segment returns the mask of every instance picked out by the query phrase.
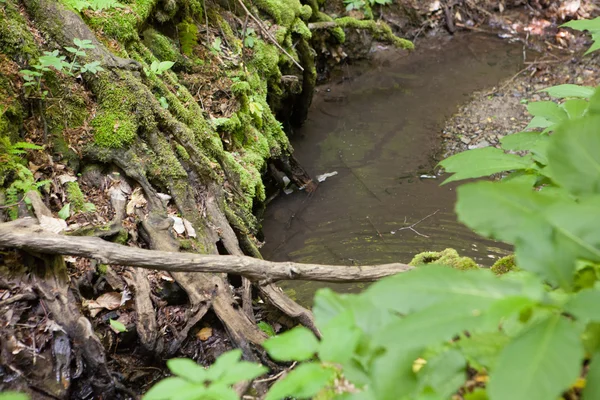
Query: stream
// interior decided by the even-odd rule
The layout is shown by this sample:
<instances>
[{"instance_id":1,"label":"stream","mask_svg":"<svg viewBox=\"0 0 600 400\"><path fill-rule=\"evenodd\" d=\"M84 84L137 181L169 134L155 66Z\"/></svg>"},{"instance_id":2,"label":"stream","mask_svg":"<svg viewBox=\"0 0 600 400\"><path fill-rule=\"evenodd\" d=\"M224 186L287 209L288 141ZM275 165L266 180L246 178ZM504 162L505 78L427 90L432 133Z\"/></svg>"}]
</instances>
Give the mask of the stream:
<instances>
[{"instance_id":1,"label":"stream","mask_svg":"<svg viewBox=\"0 0 600 400\"><path fill-rule=\"evenodd\" d=\"M392 50L379 50L373 60L344 67L339 75L318 88L307 121L291 138L296 157L314 179L319 175L333 173L311 193L300 191L278 197L267 206L263 223L265 244L261 251L267 260L331 264L363 265L396 262L408 263L415 254L425 251L438 251L450 247L484 265L491 265L494 260L507 254L509 249L507 245L482 238L458 222L453 210L456 184L440 185L444 178L433 173L442 149L441 133L445 122L475 91L493 87L519 70L522 62L522 47L494 37L465 33L449 38L424 39L416 44L418 49L410 55ZM315 290L325 286L343 292L361 290L363 284L338 284L307 282L285 282L283 287L302 304L310 306Z\"/></svg>"}]
</instances>

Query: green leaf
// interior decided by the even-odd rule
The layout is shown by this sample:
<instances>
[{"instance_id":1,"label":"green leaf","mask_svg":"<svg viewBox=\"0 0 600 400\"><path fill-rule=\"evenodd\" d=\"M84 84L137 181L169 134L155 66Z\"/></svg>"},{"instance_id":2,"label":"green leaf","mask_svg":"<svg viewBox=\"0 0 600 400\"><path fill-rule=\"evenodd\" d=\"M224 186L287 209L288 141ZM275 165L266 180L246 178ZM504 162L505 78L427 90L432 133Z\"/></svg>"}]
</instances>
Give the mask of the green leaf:
<instances>
[{"instance_id":1,"label":"green leaf","mask_svg":"<svg viewBox=\"0 0 600 400\"><path fill-rule=\"evenodd\" d=\"M60 218L64 220L68 219L70 216L70 203L66 203L61 209L58 213L59 218Z\"/></svg>"},{"instance_id":2,"label":"green leaf","mask_svg":"<svg viewBox=\"0 0 600 400\"><path fill-rule=\"evenodd\" d=\"M507 345L500 355L495 369L492 373L488 387L489 395L492 400L511 400L516 399L539 400L555 399L574 382L579 375L581 364L584 354L578 331L573 323L559 315L553 315L533 327Z\"/></svg>"},{"instance_id":3,"label":"green leaf","mask_svg":"<svg viewBox=\"0 0 600 400\"><path fill-rule=\"evenodd\" d=\"M310 330L302 326L298 326L282 334L269 339L264 342L263 346L272 358L278 361L302 361L311 359L317 351L319 346L319 342Z\"/></svg>"},{"instance_id":4,"label":"green leaf","mask_svg":"<svg viewBox=\"0 0 600 400\"><path fill-rule=\"evenodd\" d=\"M365 291L365 295L369 297L376 308L390 309L402 314L419 311L433 305L461 300L464 308L476 303L481 308L487 307L495 301L509 295L516 295L522 292L522 283L498 279L491 271L482 269L478 270L460 271L450 267L435 265L424 265L414 270L386 278L373 284ZM446 282L452 282L451 286Z\"/></svg>"},{"instance_id":5,"label":"green leaf","mask_svg":"<svg viewBox=\"0 0 600 400\"><path fill-rule=\"evenodd\" d=\"M518 133L510 134L499 140L504 150L519 151L529 151L541 140L548 140L548 135L543 135L537 132L520 132Z\"/></svg>"},{"instance_id":6,"label":"green leaf","mask_svg":"<svg viewBox=\"0 0 600 400\"><path fill-rule=\"evenodd\" d=\"M586 377L586 384L584 389L582 398L585 400L591 400L600 399L600 352L598 352L593 355Z\"/></svg>"},{"instance_id":7,"label":"green leaf","mask_svg":"<svg viewBox=\"0 0 600 400\"><path fill-rule=\"evenodd\" d=\"M581 99L569 99L559 106L564 109L567 114L569 119L575 119L579 118L583 116L587 110L589 105L588 101Z\"/></svg>"},{"instance_id":8,"label":"green leaf","mask_svg":"<svg viewBox=\"0 0 600 400\"><path fill-rule=\"evenodd\" d=\"M376 359L373 363L371 374L371 383L374 396L377 400L396 400L406 398L417 389L418 380L413 370L414 361L420 356L420 350L415 350L407 352L403 349L397 349L392 347L387 349L386 353Z\"/></svg>"},{"instance_id":9,"label":"green leaf","mask_svg":"<svg viewBox=\"0 0 600 400\"><path fill-rule=\"evenodd\" d=\"M528 104L528 111L531 115L544 118L549 121L553 123L559 123L568 118L564 110L559 107L559 105L551 101L540 101L538 102L533 102Z\"/></svg>"},{"instance_id":10,"label":"green leaf","mask_svg":"<svg viewBox=\"0 0 600 400\"><path fill-rule=\"evenodd\" d=\"M14 391L8 391L0 393L0 400L29 400L29 396L27 394Z\"/></svg>"},{"instance_id":11,"label":"green leaf","mask_svg":"<svg viewBox=\"0 0 600 400\"><path fill-rule=\"evenodd\" d=\"M205 393L202 393L202 397L195 396L193 400L239 400L240 398L234 389L228 386L225 386L221 384L211 384L207 389Z\"/></svg>"},{"instance_id":12,"label":"green leaf","mask_svg":"<svg viewBox=\"0 0 600 400\"><path fill-rule=\"evenodd\" d=\"M156 384L143 396L143 400L179 400L182 393L191 389L197 388L197 385L193 383L178 377L169 377L162 380Z\"/></svg>"},{"instance_id":13,"label":"green leaf","mask_svg":"<svg viewBox=\"0 0 600 400\"><path fill-rule=\"evenodd\" d=\"M579 98L589 99L593 94L595 89L592 87L583 86L571 84L563 84L540 90L543 92L547 92L550 96L557 98L566 98L570 97Z\"/></svg>"},{"instance_id":14,"label":"green leaf","mask_svg":"<svg viewBox=\"0 0 600 400\"><path fill-rule=\"evenodd\" d=\"M111 328L120 333L126 332L127 330L124 324L119 321L112 319L109 320L109 321Z\"/></svg>"},{"instance_id":15,"label":"green leaf","mask_svg":"<svg viewBox=\"0 0 600 400\"><path fill-rule=\"evenodd\" d=\"M400 349L412 350L442 343L450 340L458 334L477 327L482 319L481 315L490 303L484 302L479 304L471 298L462 296L452 301L443 301L418 312L413 313L386 326L372 339L378 347L386 348L390 346Z\"/></svg>"},{"instance_id":16,"label":"green leaf","mask_svg":"<svg viewBox=\"0 0 600 400\"><path fill-rule=\"evenodd\" d=\"M252 380L268 372L268 368L261 365L244 361L237 362L238 363L226 370L224 374L220 377L218 381L220 384L229 385L237 383L243 381L247 381Z\"/></svg>"},{"instance_id":17,"label":"green leaf","mask_svg":"<svg viewBox=\"0 0 600 400\"><path fill-rule=\"evenodd\" d=\"M600 291L596 289L584 289L571 296L565 307L565 311L573 315L577 318L587 321L591 321L600 322Z\"/></svg>"},{"instance_id":18,"label":"green leaf","mask_svg":"<svg viewBox=\"0 0 600 400\"><path fill-rule=\"evenodd\" d=\"M556 124L550 121L543 117L539 116L535 116L526 127L525 129L526 131L538 128L546 128L550 129L554 127Z\"/></svg>"},{"instance_id":19,"label":"green leaf","mask_svg":"<svg viewBox=\"0 0 600 400\"><path fill-rule=\"evenodd\" d=\"M163 61L158 64L158 68L159 74L163 73L165 71L169 70L175 63L176 62L168 61Z\"/></svg>"},{"instance_id":20,"label":"green leaf","mask_svg":"<svg viewBox=\"0 0 600 400\"><path fill-rule=\"evenodd\" d=\"M272 326L268 323L264 321L260 321L257 325L260 330L267 334L267 336L272 337L273 337L277 334L276 333Z\"/></svg>"},{"instance_id":21,"label":"green leaf","mask_svg":"<svg viewBox=\"0 0 600 400\"><path fill-rule=\"evenodd\" d=\"M204 382L207 378L207 370L202 366L198 364L194 361L190 359L186 358L174 358L167 361L167 366L172 373L191 382L198 383Z\"/></svg>"},{"instance_id":22,"label":"green leaf","mask_svg":"<svg viewBox=\"0 0 600 400\"><path fill-rule=\"evenodd\" d=\"M432 390L441 399L450 399L466 381L466 361L464 356L457 350L449 350L427 361L427 363L417 374L419 382L420 392Z\"/></svg>"},{"instance_id":23,"label":"green leaf","mask_svg":"<svg viewBox=\"0 0 600 400\"><path fill-rule=\"evenodd\" d=\"M324 288L317 291L314 297L314 301L313 312L317 326L325 326L335 317L348 309L348 303L345 296L339 294L328 288Z\"/></svg>"},{"instance_id":24,"label":"green leaf","mask_svg":"<svg viewBox=\"0 0 600 400\"><path fill-rule=\"evenodd\" d=\"M220 355L207 371L206 380L213 381L220 381L224 377L225 377L229 369L233 368L239 361L242 355L242 351L239 349L235 349L224 353Z\"/></svg>"},{"instance_id":25,"label":"green leaf","mask_svg":"<svg viewBox=\"0 0 600 400\"><path fill-rule=\"evenodd\" d=\"M321 328L322 338L321 344L319 347L319 360L342 364L348 361L352 357L359 342L361 334L355 323L353 314L351 310L347 310L332 319L327 325Z\"/></svg>"},{"instance_id":26,"label":"green leaf","mask_svg":"<svg viewBox=\"0 0 600 400\"><path fill-rule=\"evenodd\" d=\"M598 132L600 125L600 116L588 116L562 125L552 136L548 150L549 165L554 180L576 195L596 193L600 193L600 144L600 136Z\"/></svg>"},{"instance_id":27,"label":"green leaf","mask_svg":"<svg viewBox=\"0 0 600 400\"><path fill-rule=\"evenodd\" d=\"M485 389L480 388L476 388L473 392L467 393L463 396L465 400L489 400L489 397L488 397Z\"/></svg>"},{"instance_id":28,"label":"green leaf","mask_svg":"<svg viewBox=\"0 0 600 400\"><path fill-rule=\"evenodd\" d=\"M469 361L470 365L479 370L484 368L489 371L494 369L498 355L510 340L509 336L501 332L483 332L479 333L470 333L469 337L463 337L457 343L462 353Z\"/></svg>"},{"instance_id":29,"label":"green leaf","mask_svg":"<svg viewBox=\"0 0 600 400\"><path fill-rule=\"evenodd\" d=\"M488 176L497 173L512 170L525 169L529 168L532 163L530 157L521 157L517 155L505 153L503 150L492 147L469 150L455 155L448 158L439 163L448 172L454 174L443 182L443 184L458 180Z\"/></svg>"},{"instance_id":30,"label":"green leaf","mask_svg":"<svg viewBox=\"0 0 600 400\"><path fill-rule=\"evenodd\" d=\"M265 400L280 400L290 396L298 399L305 399L313 397L326 386L332 382L336 374L335 370L328 368L316 363L305 363L300 365L293 370L283 379L278 381L274 384L266 395Z\"/></svg>"},{"instance_id":31,"label":"green leaf","mask_svg":"<svg viewBox=\"0 0 600 400\"><path fill-rule=\"evenodd\" d=\"M600 17L591 20L590 19L576 20L570 21L560 26L563 27L569 27L576 30L583 31L588 31L592 32L596 31L600 31Z\"/></svg>"}]
</instances>

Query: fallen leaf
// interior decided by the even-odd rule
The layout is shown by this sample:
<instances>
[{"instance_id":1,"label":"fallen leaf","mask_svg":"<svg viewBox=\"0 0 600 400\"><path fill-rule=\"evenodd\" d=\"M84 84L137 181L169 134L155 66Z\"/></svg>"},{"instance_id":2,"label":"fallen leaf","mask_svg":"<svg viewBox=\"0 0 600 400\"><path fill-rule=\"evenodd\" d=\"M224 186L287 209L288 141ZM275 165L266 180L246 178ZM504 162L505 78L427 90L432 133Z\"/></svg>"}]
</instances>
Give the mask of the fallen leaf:
<instances>
[{"instance_id":1,"label":"fallen leaf","mask_svg":"<svg viewBox=\"0 0 600 400\"><path fill-rule=\"evenodd\" d=\"M183 223L185 227L188 237L195 238L197 237L196 232L191 223L191 222L185 219L183 219Z\"/></svg>"},{"instance_id":2,"label":"fallen leaf","mask_svg":"<svg viewBox=\"0 0 600 400\"><path fill-rule=\"evenodd\" d=\"M63 175L59 175L57 178L61 184L62 185L63 185L68 182L73 182L77 181L77 178L75 176L67 174L61 174Z\"/></svg>"},{"instance_id":3,"label":"fallen leaf","mask_svg":"<svg viewBox=\"0 0 600 400\"><path fill-rule=\"evenodd\" d=\"M38 218L41 227L45 230L58 234L67 228L67 224L64 220L50 217L43 215Z\"/></svg>"},{"instance_id":4,"label":"fallen leaf","mask_svg":"<svg viewBox=\"0 0 600 400\"><path fill-rule=\"evenodd\" d=\"M144 207L147 203L147 201L143 195L141 187L136 187L131 194L131 198L127 205L126 210L127 215L133 215L136 208L140 208Z\"/></svg>"},{"instance_id":5,"label":"fallen leaf","mask_svg":"<svg viewBox=\"0 0 600 400\"><path fill-rule=\"evenodd\" d=\"M198 332L196 336L202 341L206 341L207 340L212 336L213 332L212 328L208 327L204 327L206 328L203 328Z\"/></svg>"},{"instance_id":6,"label":"fallen leaf","mask_svg":"<svg viewBox=\"0 0 600 400\"><path fill-rule=\"evenodd\" d=\"M185 226L182 218L175 216L170 216L170 218L174 221L173 228L177 234L183 234L185 231Z\"/></svg>"}]
</instances>

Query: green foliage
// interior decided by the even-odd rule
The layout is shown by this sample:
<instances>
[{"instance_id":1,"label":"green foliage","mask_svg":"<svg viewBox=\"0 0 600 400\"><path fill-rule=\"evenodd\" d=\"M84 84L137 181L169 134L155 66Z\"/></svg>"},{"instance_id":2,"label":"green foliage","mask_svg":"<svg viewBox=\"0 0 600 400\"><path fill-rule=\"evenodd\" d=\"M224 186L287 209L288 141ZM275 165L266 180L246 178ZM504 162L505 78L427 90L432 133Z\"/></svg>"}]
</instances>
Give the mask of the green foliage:
<instances>
[{"instance_id":1,"label":"green foliage","mask_svg":"<svg viewBox=\"0 0 600 400\"><path fill-rule=\"evenodd\" d=\"M21 393L13 391L6 391L8 392L4 392L0 393L0 400L29 400L29 396L23 393Z\"/></svg>"},{"instance_id":2,"label":"green foliage","mask_svg":"<svg viewBox=\"0 0 600 400\"><path fill-rule=\"evenodd\" d=\"M187 56L192 56L194 47L197 45L198 37L198 29L196 25L192 22L187 21L183 21L177 25L180 45L181 47L181 52Z\"/></svg>"},{"instance_id":3,"label":"green foliage","mask_svg":"<svg viewBox=\"0 0 600 400\"><path fill-rule=\"evenodd\" d=\"M368 4L363 0L344 0L344 5L346 6L346 10L348 11L355 10L360 10L364 8ZM381 5L387 5L392 4L392 0L367 0L369 6L373 6L378 4Z\"/></svg>"},{"instance_id":4,"label":"green foliage","mask_svg":"<svg viewBox=\"0 0 600 400\"><path fill-rule=\"evenodd\" d=\"M101 11L113 8L122 8L125 6L115 0L63 0L63 2L77 11L80 12L86 9L90 9L96 12L101 12Z\"/></svg>"},{"instance_id":5,"label":"green foliage","mask_svg":"<svg viewBox=\"0 0 600 400\"><path fill-rule=\"evenodd\" d=\"M206 369L189 359L172 359L167 362L168 368L175 376L164 379L152 387L143 398L144 400L195 399L206 399L219 400L238 399L237 393L230 387L236 383L254 379L268 371L264 366L240 360L242 350L232 350L221 355L211 367Z\"/></svg>"},{"instance_id":6,"label":"green foliage","mask_svg":"<svg viewBox=\"0 0 600 400\"><path fill-rule=\"evenodd\" d=\"M42 147L26 142L19 142L12 144L8 138L4 136L0 136L0 185L10 184L6 190L6 196L5 200L6 204L12 206L8 208L9 216L13 219L17 219L17 209L16 204L20 202L25 194L32 190L37 190L51 182L47 180L37 182L32 172L24 165L24 161L21 157L29 151L42 150Z\"/></svg>"},{"instance_id":7,"label":"green foliage","mask_svg":"<svg viewBox=\"0 0 600 400\"><path fill-rule=\"evenodd\" d=\"M168 70L172 68L172 67L175 63L171 61L163 61L161 62L157 61L153 61L150 66L150 70L157 75L161 75Z\"/></svg>"},{"instance_id":8,"label":"green foliage","mask_svg":"<svg viewBox=\"0 0 600 400\"><path fill-rule=\"evenodd\" d=\"M111 328L113 328L116 332L120 333L127 332L127 330L124 324L119 321L112 319L109 320L109 321Z\"/></svg>"},{"instance_id":9,"label":"green foliage","mask_svg":"<svg viewBox=\"0 0 600 400\"><path fill-rule=\"evenodd\" d=\"M20 71L25 82L23 86L28 89L31 89L43 98L47 96L48 92L42 89L42 79L45 72L50 72L54 70L72 76L76 73L84 73L88 72L93 74L105 70L100 66L100 62L96 61L82 65L77 62L78 57L86 57L85 49L94 49L95 47L90 40L81 40L75 37L73 41L76 47L65 47L66 51L72 54L72 60L70 63L66 61L66 56L60 55L58 49L51 52L43 52L44 55L39 57L38 63L31 66L34 70L24 69Z\"/></svg>"}]
</instances>

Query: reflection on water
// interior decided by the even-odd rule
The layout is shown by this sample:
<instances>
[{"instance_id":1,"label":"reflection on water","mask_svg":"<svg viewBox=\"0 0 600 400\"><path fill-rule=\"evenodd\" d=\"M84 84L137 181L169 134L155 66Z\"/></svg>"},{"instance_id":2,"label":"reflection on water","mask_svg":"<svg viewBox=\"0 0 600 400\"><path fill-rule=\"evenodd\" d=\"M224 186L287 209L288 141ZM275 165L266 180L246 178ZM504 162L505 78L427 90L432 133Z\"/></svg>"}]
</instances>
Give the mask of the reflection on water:
<instances>
[{"instance_id":1,"label":"reflection on water","mask_svg":"<svg viewBox=\"0 0 600 400\"><path fill-rule=\"evenodd\" d=\"M480 238L458 222L453 211L455 185L439 186L442 179L428 179L436 163L435 156L439 149L439 136L444 122L473 91L493 86L519 69L521 49L495 38L471 35L455 36L443 44L436 38L437 49L422 43L417 52L408 56L392 51L378 55L379 62L345 68L343 77L326 86L319 88L306 123L292 141L296 157L312 176L337 171L337 175L329 177L312 193L299 192L277 198L267 208L263 225L266 243L261 251L268 260L361 265L394 262L408 262L416 253L452 247L484 264L491 264L494 258L506 254L505 245ZM362 286L319 283L294 282L286 285L296 290L299 302L308 303L317 287L328 286L340 291L357 290Z\"/></svg>"}]
</instances>

